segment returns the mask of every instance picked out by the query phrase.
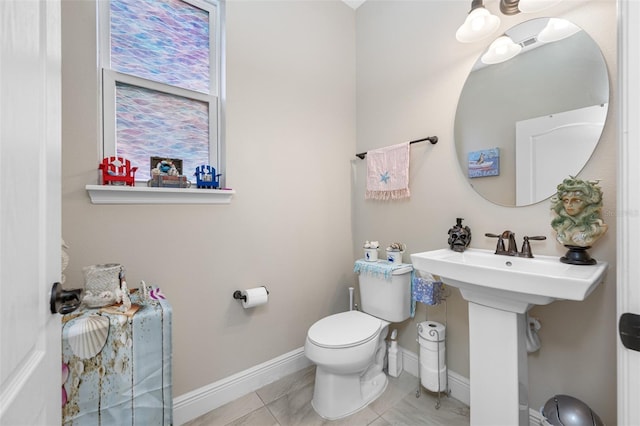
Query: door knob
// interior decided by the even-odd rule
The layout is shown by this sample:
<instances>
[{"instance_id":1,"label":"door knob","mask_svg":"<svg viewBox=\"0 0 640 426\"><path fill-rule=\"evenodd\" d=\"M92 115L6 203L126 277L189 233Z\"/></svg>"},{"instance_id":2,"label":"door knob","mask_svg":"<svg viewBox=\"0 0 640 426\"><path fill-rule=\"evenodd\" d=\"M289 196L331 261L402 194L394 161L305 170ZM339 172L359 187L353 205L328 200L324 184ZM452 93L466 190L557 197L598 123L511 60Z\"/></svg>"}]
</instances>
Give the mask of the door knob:
<instances>
[{"instance_id":1,"label":"door knob","mask_svg":"<svg viewBox=\"0 0 640 426\"><path fill-rule=\"evenodd\" d=\"M625 313L621 315L619 322L619 332L622 343L627 348L636 351L640 351L640 315L629 313Z\"/></svg>"},{"instance_id":2,"label":"door knob","mask_svg":"<svg viewBox=\"0 0 640 426\"><path fill-rule=\"evenodd\" d=\"M50 309L52 314L58 313L64 315L73 312L79 307L81 300L82 289L64 290L59 282L53 284L50 296Z\"/></svg>"}]
</instances>

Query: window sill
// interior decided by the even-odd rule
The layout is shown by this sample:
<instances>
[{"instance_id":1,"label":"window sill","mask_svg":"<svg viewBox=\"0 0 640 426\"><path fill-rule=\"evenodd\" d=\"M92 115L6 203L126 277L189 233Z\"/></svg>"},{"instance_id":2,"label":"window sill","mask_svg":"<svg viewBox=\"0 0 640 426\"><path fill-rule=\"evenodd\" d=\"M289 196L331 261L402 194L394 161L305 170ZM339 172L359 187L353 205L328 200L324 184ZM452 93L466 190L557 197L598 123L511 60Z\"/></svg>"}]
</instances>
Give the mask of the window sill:
<instances>
[{"instance_id":1,"label":"window sill","mask_svg":"<svg viewBox=\"0 0 640 426\"><path fill-rule=\"evenodd\" d=\"M86 189L91 199L92 204L230 204L232 197L236 191L229 189L206 189L184 188L164 188L141 186L93 185L86 185Z\"/></svg>"}]
</instances>

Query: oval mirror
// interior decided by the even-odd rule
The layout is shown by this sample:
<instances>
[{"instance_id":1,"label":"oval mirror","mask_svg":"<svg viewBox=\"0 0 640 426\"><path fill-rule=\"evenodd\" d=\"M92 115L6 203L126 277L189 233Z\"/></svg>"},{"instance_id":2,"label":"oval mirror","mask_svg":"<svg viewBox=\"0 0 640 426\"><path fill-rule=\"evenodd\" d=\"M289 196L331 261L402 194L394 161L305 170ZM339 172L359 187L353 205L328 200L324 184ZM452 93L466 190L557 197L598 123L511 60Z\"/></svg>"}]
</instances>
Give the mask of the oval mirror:
<instances>
[{"instance_id":1,"label":"oval mirror","mask_svg":"<svg viewBox=\"0 0 640 426\"><path fill-rule=\"evenodd\" d=\"M598 46L588 34L568 21L542 18L521 23L506 32L516 45L507 48L498 46L494 52L485 52L473 67L462 90L456 113L454 133L459 165L473 188L487 200L506 206L525 206L544 200L555 193L557 184L570 175L577 175L589 159L600 138L607 115L609 98L609 82L606 64ZM573 26L574 30L550 34L549 27L558 24ZM501 52L519 51L510 59L499 62Z\"/></svg>"}]
</instances>

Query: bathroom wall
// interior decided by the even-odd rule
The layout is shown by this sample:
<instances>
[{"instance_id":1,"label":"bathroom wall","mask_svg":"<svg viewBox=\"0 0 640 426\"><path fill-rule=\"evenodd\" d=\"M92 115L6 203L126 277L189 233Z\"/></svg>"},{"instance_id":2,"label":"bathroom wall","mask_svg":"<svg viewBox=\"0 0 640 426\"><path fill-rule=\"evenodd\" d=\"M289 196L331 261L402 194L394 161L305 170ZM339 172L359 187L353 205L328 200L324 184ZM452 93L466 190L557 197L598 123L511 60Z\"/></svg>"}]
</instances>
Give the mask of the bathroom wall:
<instances>
[{"instance_id":1,"label":"bathroom wall","mask_svg":"<svg viewBox=\"0 0 640 426\"><path fill-rule=\"evenodd\" d=\"M491 40L463 45L455 40L455 32L469 11L470 2L445 0L401 1L369 0L357 9L357 153L431 135L440 137L439 144L420 143L411 146L410 185L412 195L410 200L387 202L364 200L366 162L352 159L354 256L360 256L362 242L376 238L384 245L398 240L407 243L406 262L410 253L447 247L447 231L461 216L474 232L471 247L493 249L496 241L483 236L487 232L515 231L519 242L524 235L546 235L548 240L531 244L534 253L560 256L566 250L555 241L550 224L551 217L549 200L528 207L504 208L487 201L473 191L457 164L453 133L457 101L471 67ZM604 194L604 219L609 225L609 231L590 251L594 257L611 264L606 279L585 302L566 301L533 308L530 314L541 321L542 350L529 356L530 407L537 410L554 394L563 393L580 398L592 407L607 424L616 424L615 304L616 166L616 0L565 1L554 7L538 14L501 16L501 25L495 36L521 21L544 16L564 16L582 27L600 46L608 66L611 91L609 115L602 138L593 157L579 176L586 179L600 179ZM415 324L428 318L448 322L447 362L451 370L468 377L469 360L467 304L453 288L445 310L444 306L427 309L421 304L414 319L400 325L400 345L418 353ZM498 1L489 0L484 3L493 13L498 14Z\"/></svg>"},{"instance_id":2,"label":"bathroom wall","mask_svg":"<svg viewBox=\"0 0 640 426\"><path fill-rule=\"evenodd\" d=\"M98 71L96 67L95 0L62 0L63 53L63 128L62 233L69 246L70 264L66 272L68 288L83 286L81 267L97 263L118 262L126 266L129 287L136 287L141 279L161 288L173 307L173 395L179 396L303 346L308 326L325 315L348 309L348 287L354 284L351 226L351 170L349 161L355 150L355 12L341 1L227 1L227 33L226 184L237 191L230 205L92 205L84 186L96 182L99 151ZM271 293L268 305L245 311L232 297L233 290L266 284Z\"/></svg>"}]
</instances>

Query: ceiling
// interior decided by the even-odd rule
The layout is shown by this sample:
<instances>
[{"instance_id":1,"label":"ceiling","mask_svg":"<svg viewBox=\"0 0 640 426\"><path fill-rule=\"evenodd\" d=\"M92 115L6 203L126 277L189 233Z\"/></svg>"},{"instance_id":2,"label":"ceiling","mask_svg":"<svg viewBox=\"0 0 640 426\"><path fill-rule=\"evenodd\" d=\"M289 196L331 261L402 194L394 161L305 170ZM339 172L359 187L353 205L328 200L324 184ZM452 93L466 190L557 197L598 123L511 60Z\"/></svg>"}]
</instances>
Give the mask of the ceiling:
<instances>
[{"instance_id":1,"label":"ceiling","mask_svg":"<svg viewBox=\"0 0 640 426\"><path fill-rule=\"evenodd\" d=\"M367 0L343 0L347 5L351 7L355 10L356 9Z\"/></svg>"}]
</instances>

